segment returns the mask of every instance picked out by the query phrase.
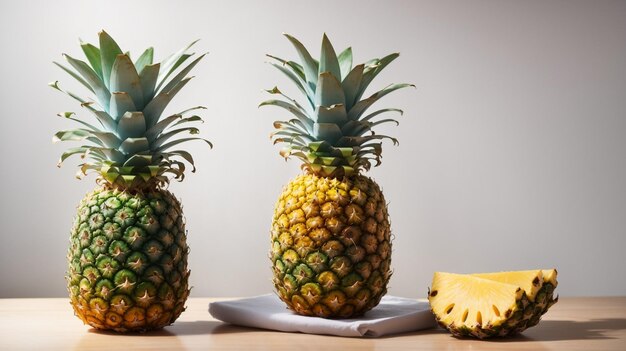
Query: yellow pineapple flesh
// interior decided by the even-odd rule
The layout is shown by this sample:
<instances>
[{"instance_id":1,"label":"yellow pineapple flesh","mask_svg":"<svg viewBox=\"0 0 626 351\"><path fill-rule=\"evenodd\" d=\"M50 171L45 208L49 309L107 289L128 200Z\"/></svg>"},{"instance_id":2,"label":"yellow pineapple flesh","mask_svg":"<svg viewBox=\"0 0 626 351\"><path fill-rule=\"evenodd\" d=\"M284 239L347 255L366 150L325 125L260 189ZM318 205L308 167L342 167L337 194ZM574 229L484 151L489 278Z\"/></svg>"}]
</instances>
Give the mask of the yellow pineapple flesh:
<instances>
[{"instance_id":1,"label":"yellow pineapple flesh","mask_svg":"<svg viewBox=\"0 0 626 351\"><path fill-rule=\"evenodd\" d=\"M522 288L526 293L530 301L534 301L537 293L543 285L543 270L527 270L525 271L495 272L496 273L476 273L471 275L478 277L514 285Z\"/></svg>"}]
</instances>

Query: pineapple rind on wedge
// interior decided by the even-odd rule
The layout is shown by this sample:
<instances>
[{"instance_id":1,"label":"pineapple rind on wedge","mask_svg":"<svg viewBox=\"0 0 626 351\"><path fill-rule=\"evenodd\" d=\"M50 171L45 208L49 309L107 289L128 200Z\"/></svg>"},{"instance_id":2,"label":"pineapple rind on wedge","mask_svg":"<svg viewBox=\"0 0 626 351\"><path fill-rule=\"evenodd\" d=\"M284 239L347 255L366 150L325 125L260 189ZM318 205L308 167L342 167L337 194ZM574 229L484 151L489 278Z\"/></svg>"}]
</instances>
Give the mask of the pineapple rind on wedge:
<instances>
[{"instance_id":1,"label":"pineapple rind on wedge","mask_svg":"<svg viewBox=\"0 0 626 351\"><path fill-rule=\"evenodd\" d=\"M189 293L187 260L189 248L186 242L185 220L180 202L166 188L171 174L178 180L184 179L185 162L195 165L191 153L174 147L190 140L207 140L197 137L180 137L182 133L197 134L199 129L188 125L202 119L188 112L204 108L199 106L162 118L162 114L171 100L191 79L188 74L204 55L188 63L193 54L187 53L190 45L161 62L153 63L153 48L146 49L134 62L105 31L99 32L99 47L88 43L80 43L88 62L64 55L70 67L54 62L93 94L94 99L85 99L63 89L55 81L51 86L77 100L94 118L93 122L82 118L72 111L58 114L79 124L81 128L56 132L53 141L75 141L83 143L62 153L59 165L70 156L77 155L82 159L78 178L91 171L98 174L98 186L81 201L71 230L67 278L71 304L77 316L92 327L122 332L158 329L173 323L182 312Z\"/></svg>"},{"instance_id":2,"label":"pineapple rind on wedge","mask_svg":"<svg viewBox=\"0 0 626 351\"><path fill-rule=\"evenodd\" d=\"M531 327L538 323L542 315L546 313L548 309L558 301L558 297L554 297L554 291L558 283L556 279L557 277L557 269L551 269L549 270L536 270L518 271L472 274L474 276L501 282L512 284L522 287L526 292L530 300L534 305L533 317L529 320L527 327Z\"/></svg>"},{"instance_id":3,"label":"pineapple rind on wedge","mask_svg":"<svg viewBox=\"0 0 626 351\"><path fill-rule=\"evenodd\" d=\"M498 336L505 336L514 335L537 324L540 318L557 300L552 298L552 294L556 285L556 270L536 270L530 271L487 273L471 274L467 275L439 272L435 273L428 297L433 312L440 326L449 330L453 335L461 337L470 336L481 339ZM546 272L547 279L544 283L543 273Z\"/></svg>"},{"instance_id":4,"label":"pineapple rind on wedge","mask_svg":"<svg viewBox=\"0 0 626 351\"><path fill-rule=\"evenodd\" d=\"M381 163L382 139L398 140L388 136L374 133L375 126L385 123L398 123L392 119L380 119L384 113L402 113L400 109L386 108L367 113L370 106L389 93L413 85L407 84L392 84L366 98L361 98L371 81L390 63L398 57L396 53L353 66L351 47L337 55L327 36L323 36L319 61L313 58L306 48L294 37L284 34L298 52L300 63L268 55L273 60L272 65L288 77L303 95L301 103L287 96L276 87L266 92L279 97L260 103L284 108L292 114L291 119L274 122L275 131L270 135L275 143L283 143L282 157L295 156L301 160L304 173L291 180L284 188L275 206L270 235L271 247L270 256L273 272L273 282L278 296L292 310L302 315L330 318L347 318L361 315L376 306L386 292L391 273L391 228L385 199L379 186L370 178L359 173Z\"/></svg>"}]
</instances>

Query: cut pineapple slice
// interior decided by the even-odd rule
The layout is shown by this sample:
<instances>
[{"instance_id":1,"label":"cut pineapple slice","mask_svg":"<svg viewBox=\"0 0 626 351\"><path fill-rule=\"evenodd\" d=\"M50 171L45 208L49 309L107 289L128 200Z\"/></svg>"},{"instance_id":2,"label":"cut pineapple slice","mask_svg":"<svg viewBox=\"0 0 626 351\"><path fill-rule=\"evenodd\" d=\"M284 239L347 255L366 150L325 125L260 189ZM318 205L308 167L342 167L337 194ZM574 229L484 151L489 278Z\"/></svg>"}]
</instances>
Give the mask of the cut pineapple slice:
<instances>
[{"instance_id":1,"label":"cut pineapple slice","mask_svg":"<svg viewBox=\"0 0 626 351\"><path fill-rule=\"evenodd\" d=\"M521 327L520 323L525 324L525 317L524 308L530 304L523 289L518 286L468 275L436 272L433 280L432 289L429 293L431 308L437 319L439 324L451 331L455 335L460 336L471 335L481 338L497 335L504 335Z\"/></svg>"},{"instance_id":2,"label":"cut pineapple slice","mask_svg":"<svg viewBox=\"0 0 626 351\"><path fill-rule=\"evenodd\" d=\"M541 317L559 298L553 298L553 292L557 285L557 274L556 269L550 270L535 270L489 273L481 273L466 275L440 272L436 272L433 279L432 288L429 292L429 302L439 324L450 331L454 336L473 336L481 339L486 337L513 335L535 325L540 321Z\"/></svg>"}]
</instances>

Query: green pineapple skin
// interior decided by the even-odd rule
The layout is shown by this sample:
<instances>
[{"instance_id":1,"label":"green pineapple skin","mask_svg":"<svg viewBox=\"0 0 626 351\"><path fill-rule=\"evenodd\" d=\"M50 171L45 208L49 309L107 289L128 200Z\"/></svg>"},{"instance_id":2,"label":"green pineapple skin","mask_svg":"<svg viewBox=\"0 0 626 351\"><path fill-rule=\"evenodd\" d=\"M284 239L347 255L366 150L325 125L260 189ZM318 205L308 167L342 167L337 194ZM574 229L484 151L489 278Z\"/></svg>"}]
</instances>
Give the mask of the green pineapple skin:
<instances>
[{"instance_id":1,"label":"green pineapple skin","mask_svg":"<svg viewBox=\"0 0 626 351\"><path fill-rule=\"evenodd\" d=\"M535 298L533 314L529 321L526 328L534 326L538 324L541 318L548 310L551 306L558 302L558 295L555 299L554 295L554 291L556 287L551 283L545 283L538 292Z\"/></svg>"},{"instance_id":2,"label":"green pineapple skin","mask_svg":"<svg viewBox=\"0 0 626 351\"><path fill-rule=\"evenodd\" d=\"M71 232L68 256L69 268L67 278L71 303L77 316L85 323L97 329L123 332L159 329L174 322L185 309L184 305L189 293L188 246L186 242L185 222L180 203L169 191L161 189L138 191L112 189L106 186L97 188L86 195L80 203Z\"/></svg>"}]
</instances>

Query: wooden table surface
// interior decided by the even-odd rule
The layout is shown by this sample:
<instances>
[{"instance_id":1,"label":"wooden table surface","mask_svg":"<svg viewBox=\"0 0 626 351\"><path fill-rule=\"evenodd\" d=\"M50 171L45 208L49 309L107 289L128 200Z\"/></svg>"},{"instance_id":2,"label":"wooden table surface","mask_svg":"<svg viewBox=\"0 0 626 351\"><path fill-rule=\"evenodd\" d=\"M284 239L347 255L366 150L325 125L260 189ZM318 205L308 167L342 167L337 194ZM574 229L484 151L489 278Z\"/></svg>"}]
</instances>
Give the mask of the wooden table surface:
<instances>
[{"instance_id":1,"label":"wooden table surface","mask_svg":"<svg viewBox=\"0 0 626 351\"><path fill-rule=\"evenodd\" d=\"M191 298L188 302L188 308L176 323L159 331L140 334L121 335L105 332L98 332L84 325L75 317L67 299L63 298L41 299L0 299L0 350L218 350L430 350L586 350L626 350L626 297L607 297L603 298L563 298L547 313L539 324L516 337L489 341L481 341L470 339L456 339L442 329L434 329L379 338L349 338L276 332L228 325L215 320L207 313L208 302L225 299Z\"/></svg>"}]
</instances>

